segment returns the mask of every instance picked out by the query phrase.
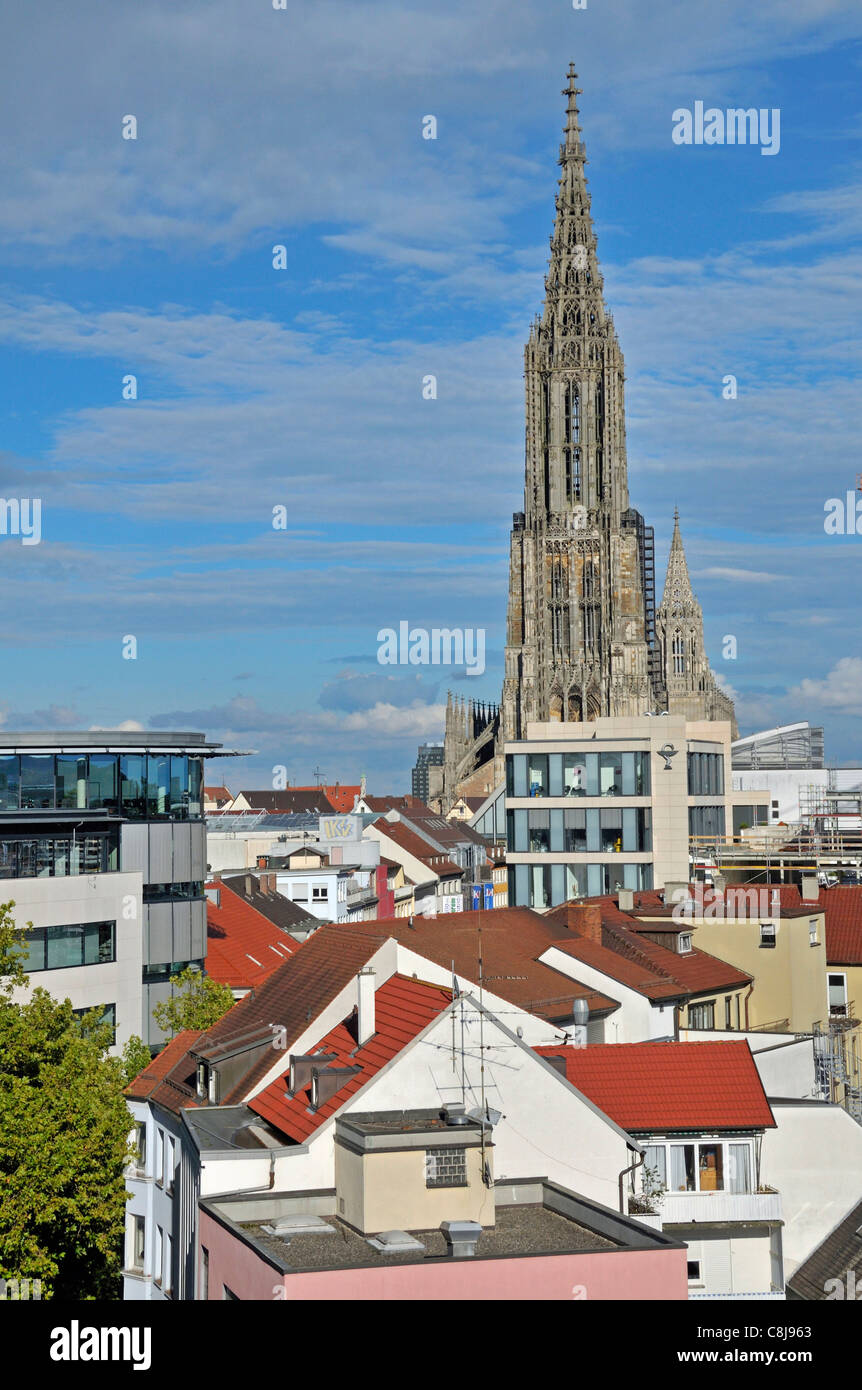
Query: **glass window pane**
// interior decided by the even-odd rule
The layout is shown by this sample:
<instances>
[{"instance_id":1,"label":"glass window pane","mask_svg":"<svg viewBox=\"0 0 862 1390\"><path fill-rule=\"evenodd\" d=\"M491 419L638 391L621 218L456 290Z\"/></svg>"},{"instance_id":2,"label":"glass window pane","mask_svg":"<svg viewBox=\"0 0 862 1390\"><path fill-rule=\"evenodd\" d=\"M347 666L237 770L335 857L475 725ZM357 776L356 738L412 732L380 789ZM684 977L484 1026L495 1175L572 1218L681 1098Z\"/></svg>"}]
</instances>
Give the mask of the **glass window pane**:
<instances>
[{"instance_id":1,"label":"glass window pane","mask_svg":"<svg viewBox=\"0 0 862 1390\"><path fill-rule=\"evenodd\" d=\"M170 813L170 756L150 755L147 760L147 813L150 818L167 817Z\"/></svg>"},{"instance_id":2,"label":"glass window pane","mask_svg":"<svg viewBox=\"0 0 862 1390\"><path fill-rule=\"evenodd\" d=\"M88 781L89 793L89 806L94 809L104 809L117 812L118 807L117 784L117 755L100 756L90 756Z\"/></svg>"},{"instance_id":3,"label":"glass window pane","mask_svg":"<svg viewBox=\"0 0 862 1390\"><path fill-rule=\"evenodd\" d=\"M201 759L192 757L188 761L189 796L188 801L188 817L196 818L202 815L203 764Z\"/></svg>"},{"instance_id":4,"label":"glass window pane","mask_svg":"<svg viewBox=\"0 0 862 1390\"><path fill-rule=\"evenodd\" d=\"M47 969L81 966L83 959L83 942L84 928L80 926L55 926L46 929L47 943Z\"/></svg>"},{"instance_id":5,"label":"glass window pane","mask_svg":"<svg viewBox=\"0 0 862 1390\"><path fill-rule=\"evenodd\" d=\"M566 753L564 757L563 774L563 794L567 796L586 796L586 764L584 756Z\"/></svg>"},{"instance_id":6,"label":"glass window pane","mask_svg":"<svg viewBox=\"0 0 862 1390\"><path fill-rule=\"evenodd\" d=\"M671 1164L671 1174L670 1191L695 1191L695 1185L694 1146L690 1144L670 1146Z\"/></svg>"},{"instance_id":7,"label":"glass window pane","mask_svg":"<svg viewBox=\"0 0 862 1390\"><path fill-rule=\"evenodd\" d=\"M550 812L550 851L558 853L564 851L564 829L563 820L565 812L561 809L557 809Z\"/></svg>"},{"instance_id":8,"label":"glass window pane","mask_svg":"<svg viewBox=\"0 0 862 1390\"><path fill-rule=\"evenodd\" d=\"M598 809L588 809L586 813L586 835L587 843L586 847L588 852L599 852L600 846L599 813ZM593 891L592 884L590 890L591 896L594 892L601 892L600 888Z\"/></svg>"},{"instance_id":9,"label":"glass window pane","mask_svg":"<svg viewBox=\"0 0 862 1390\"><path fill-rule=\"evenodd\" d=\"M643 1185L647 1187L660 1186L664 1189L667 1185L666 1168L666 1145L646 1145L644 1151L644 1162L642 1170L643 1178ZM650 1170L648 1175L646 1169Z\"/></svg>"},{"instance_id":10,"label":"glass window pane","mask_svg":"<svg viewBox=\"0 0 862 1390\"><path fill-rule=\"evenodd\" d=\"M0 810L16 810L19 806L20 767L19 756L10 756L0 757Z\"/></svg>"},{"instance_id":11,"label":"glass window pane","mask_svg":"<svg viewBox=\"0 0 862 1390\"><path fill-rule=\"evenodd\" d=\"M514 797L526 797L528 793L527 768L527 759L525 754L515 754L512 759L513 765Z\"/></svg>"},{"instance_id":12,"label":"glass window pane","mask_svg":"<svg viewBox=\"0 0 862 1390\"><path fill-rule=\"evenodd\" d=\"M121 802L123 814L130 819L146 819L145 782L146 773L144 756L138 755L123 755L120 760L121 774Z\"/></svg>"},{"instance_id":13,"label":"glass window pane","mask_svg":"<svg viewBox=\"0 0 862 1390\"><path fill-rule=\"evenodd\" d=\"M746 1193L751 1191L751 1150L748 1144L730 1144L728 1148L729 1166L729 1175L728 1188L731 1192Z\"/></svg>"},{"instance_id":14,"label":"glass window pane","mask_svg":"<svg viewBox=\"0 0 862 1390\"><path fill-rule=\"evenodd\" d=\"M550 754L548 759L549 765L549 795L553 797L559 797L563 795L563 754Z\"/></svg>"},{"instance_id":15,"label":"glass window pane","mask_svg":"<svg viewBox=\"0 0 862 1390\"><path fill-rule=\"evenodd\" d=\"M58 755L56 761L57 795L57 807L65 809L85 809L87 805L87 758L63 755Z\"/></svg>"},{"instance_id":16,"label":"glass window pane","mask_svg":"<svg viewBox=\"0 0 862 1390\"><path fill-rule=\"evenodd\" d=\"M54 755L21 755L21 807L30 809L54 807Z\"/></svg>"},{"instance_id":17,"label":"glass window pane","mask_svg":"<svg viewBox=\"0 0 862 1390\"><path fill-rule=\"evenodd\" d=\"M699 1172L699 1191L718 1191L723 1190L724 1183L723 1174L723 1146L719 1144L704 1145L700 1143L698 1160Z\"/></svg>"},{"instance_id":18,"label":"glass window pane","mask_svg":"<svg viewBox=\"0 0 862 1390\"><path fill-rule=\"evenodd\" d=\"M636 754L633 752L623 752L622 757L622 793L625 795L635 795L635 760Z\"/></svg>"},{"instance_id":19,"label":"glass window pane","mask_svg":"<svg viewBox=\"0 0 862 1390\"><path fill-rule=\"evenodd\" d=\"M45 934L44 929L37 929L26 933L24 938L28 953L22 961L23 967L26 971L45 970Z\"/></svg>"},{"instance_id":20,"label":"glass window pane","mask_svg":"<svg viewBox=\"0 0 862 1390\"><path fill-rule=\"evenodd\" d=\"M172 755L170 762L170 811L172 818L183 819L188 816L189 787L189 759L182 755Z\"/></svg>"},{"instance_id":21,"label":"glass window pane","mask_svg":"<svg viewBox=\"0 0 862 1390\"><path fill-rule=\"evenodd\" d=\"M600 795L617 796L621 794L622 784L622 769L621 754L616 752L605 752L600 755Z\"/></svg>"},{"instance_id":22,"label":"glass window pane","mask_svg":"<svg viewBox=\"0 0 862 1390\"><path fill-rule=\"evenodd\" d=\"M529 796L544 796L548 794L548 758L546 754L529 754Z\"/></svg>"},{"instance_id":23,"label":"glass window pane","mask_svg":"<svg viewBox=\"0 0 862 1390\"><path fill-rule=\"evenodd\" d=\"M563 864L555 864L551 866L551 897L552 905L556 906L566 901L565 886L565 869Z\"/></svg>"},{"instance_id":24,"label":"glass window pane","mask_svg":"<svg viewBox=\"0 0 862 1390\"><path fill-rule=\"evenodd\" d=\"M586 765L586 792L587 796L597 796L599 793L599 755L595 753L589 753L584 756L584 761Z\"/></svg>"}]
</instances>

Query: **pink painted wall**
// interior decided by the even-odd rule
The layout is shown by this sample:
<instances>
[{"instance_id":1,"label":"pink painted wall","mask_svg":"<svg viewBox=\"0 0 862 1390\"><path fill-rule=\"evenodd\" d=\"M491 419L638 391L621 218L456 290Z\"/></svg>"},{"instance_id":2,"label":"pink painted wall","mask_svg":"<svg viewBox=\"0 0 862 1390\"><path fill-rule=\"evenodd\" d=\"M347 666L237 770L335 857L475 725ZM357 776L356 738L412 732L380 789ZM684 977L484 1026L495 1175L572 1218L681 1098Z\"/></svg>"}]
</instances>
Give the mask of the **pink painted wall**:
<instances>
[{"instance_id":1,"label":"pink painted wall","mask_svg":"<svg viewBox=\"0 0 862 1390\"><path fill-rule=\"evenodd\" d=\"M200 1215L200 1241L210 1252L209 1298L221 1300L223 1282L242 1300L378 1300L483 1300L688 1300L686 1249L581 1253L508 1259L448 1261L296 1274L281 1277L259 1255L202 1211Z\"/></svg>"}]
</instances>

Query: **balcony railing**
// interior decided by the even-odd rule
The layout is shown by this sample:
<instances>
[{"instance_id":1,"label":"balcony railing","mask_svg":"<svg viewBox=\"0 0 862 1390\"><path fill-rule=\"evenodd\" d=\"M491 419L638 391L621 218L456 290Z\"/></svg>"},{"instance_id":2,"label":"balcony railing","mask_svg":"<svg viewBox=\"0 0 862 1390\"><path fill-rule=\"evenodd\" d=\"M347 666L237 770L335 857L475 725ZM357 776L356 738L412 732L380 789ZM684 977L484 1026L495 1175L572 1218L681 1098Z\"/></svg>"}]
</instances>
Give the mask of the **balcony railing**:
<instances>
[{"instance_id":1,"label":"balcony railing","mask_svg":"<svg viewBox=\"0 0 862 1390\"><path fill-rule=\"evenodd\" d=\"M780 1193L734 1193L723 1191L707 1191L703 1192L666 1192L659 1208L664 1226L679 1224L749 1221L764 1222L774 1222L783 1219Z\"/></svg>"}]
</instances>

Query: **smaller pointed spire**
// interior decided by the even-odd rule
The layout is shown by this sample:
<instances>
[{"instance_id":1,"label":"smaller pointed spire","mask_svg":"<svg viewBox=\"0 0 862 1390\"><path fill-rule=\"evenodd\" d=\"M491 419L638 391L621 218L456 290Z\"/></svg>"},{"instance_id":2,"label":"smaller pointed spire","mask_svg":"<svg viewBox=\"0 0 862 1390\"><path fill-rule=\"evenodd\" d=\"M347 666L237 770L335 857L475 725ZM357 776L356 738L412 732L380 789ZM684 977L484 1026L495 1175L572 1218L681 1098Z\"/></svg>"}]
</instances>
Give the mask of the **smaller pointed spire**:
<instances>
[{"instance_id":1,"label":"smaller pointed spire","mask_svg":"<svg viewBox=\"0 0 862 1390\"><path fill-rule=\"evenodd\" d=\"M577 101L577 97L582 94L582 90L576 86L577 75L574 63L570 62L568 70L568 76L567 85L562 94L567 97L567 111L566 115L565 138L563 153L567 157L583 157L582 139Z\"/></svg>"},{"instance_id":2,"label":"smaller pointed spire","mask_svg":"<svg viewBox=\"0 0 862 1390\"><path fill-rule=\"evenodd\" d=\"M669 555L663 596L660 606L664 609L667 605L680 612L683 605L698 605L692 588L680 530L678 508L674 507L674 526Z\"/></svg>"}]
</instances>

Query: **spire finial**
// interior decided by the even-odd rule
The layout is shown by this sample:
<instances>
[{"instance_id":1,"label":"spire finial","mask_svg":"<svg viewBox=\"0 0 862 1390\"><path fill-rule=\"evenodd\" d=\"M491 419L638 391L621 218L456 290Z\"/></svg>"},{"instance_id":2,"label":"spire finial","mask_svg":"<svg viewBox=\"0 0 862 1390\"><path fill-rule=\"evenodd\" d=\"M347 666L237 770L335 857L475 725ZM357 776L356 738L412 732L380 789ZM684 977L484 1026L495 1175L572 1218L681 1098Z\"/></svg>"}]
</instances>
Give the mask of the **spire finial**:
<instances>
[{"instance_id":1,"label":"spire finial","mask_svg":"<svg viewBox=\"0 0 862 1390\"><path fill-rule=\"evenodd\" d=\"M574 62L569 63L567 78L567 85L561 93L567 97L567 116L565 128L565 153L582 153L581 146L581 136L577 98L583 91L576 86L577 75Z\"/></svg>"}]
</instances>

